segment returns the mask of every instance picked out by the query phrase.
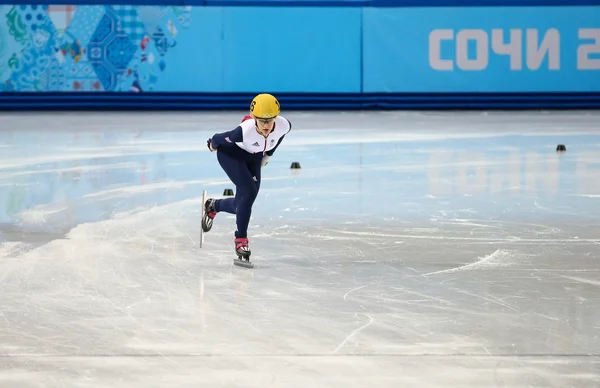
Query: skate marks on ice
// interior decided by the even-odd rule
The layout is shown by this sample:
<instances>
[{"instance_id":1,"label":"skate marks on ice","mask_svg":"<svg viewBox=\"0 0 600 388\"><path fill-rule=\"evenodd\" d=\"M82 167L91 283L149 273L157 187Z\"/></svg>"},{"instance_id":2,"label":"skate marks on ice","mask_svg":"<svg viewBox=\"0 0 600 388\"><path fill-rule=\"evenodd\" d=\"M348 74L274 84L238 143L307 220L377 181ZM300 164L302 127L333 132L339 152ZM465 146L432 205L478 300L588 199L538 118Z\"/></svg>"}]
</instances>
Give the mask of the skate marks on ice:
<instances>
[{"instance_id":1,"label":"skate marks on ice","mask_svg":"<svg viewBox=\"0 0 600 388\"><path fill-rule=\"evenodd\" d=\"M424 274L422 276L427 276L446 273L453 273L461 271L480 269L488 269L508 267L512 264L518 262L518 259L515 254L503 249L498 249L491 254L481 257L477 261L457 267L449 269L436 271Z\"/></svg>"},{"instance_id":2,"label":"skate marks on ice","mask_svg":"<svg viewBox=\"0 0 600 388\"><path fill-rule=\"evenodd\" d=\"M220 179L195 179L193 180L157 182L141 185L128 185L103 189L87 193L73 199L54 203L39 204L21 211L14 216L14 221L25 231L39 232L41 231L49 235L58 229L63 233L83 222L99 221L109 219L117 214L121 216L128 213L134 214L158 206L185 200L197 200L198 188L206 187L210 188L229 185L231 181ZM273 181L290 179L288 176L265 177L264 181Z\"/></svg>"},{"instance_id":3,"label":"skate marks on ice","mask_svg":"<svg viewBox=\"0 0 600 388\"><path fill-rule=\"evenodd\" d=\"M16 381L47 382L46 386L75 386L158 387L176 383L256 387L268 385L278 387L360 387L369 385L393 387L418 381L429 387L447 387L450 382L480 386L585 386L598 379L598 359L588 355L600 353L592 338L597 326L598 299L585 284L581 289L569 282L570 291L564 291L552 273L540 273L532 277L536 263L524 259L520 265L531 269L507 278L503 268L445 273L426 278L421 275L458 262L457 253L447 254L450 246L462 256L479 257L490 253L490 246L443 241L424 245L422 239L399 241L388 237L367 237L339 240L332 234L315 238L333 225L285 225L283 220L272 222L253 241L253 250L260 253L257 268L236 270L231 263L233 217L222 217L207 236L203 249L197 249L201 201L194 200L117 215L114 219L77 226L64 238L21 254L17 260L0 260L0 283L3 291L0 351L0 385ZM387 234L406 233L406 229L386 225ZM377 233L385 228L370 222L370 228Z\"/></svg>"},{"instance_id":4,"label":"skate marks on ice","mask_svg":"<svg viewBox=\"0 0 600 388\"><path fill-rule=\"evenodd\" d=\"M0 385L3 377L7 384L18 384L19 388L32 388L42 386L49 388L68 386L76 388L91 387L134 388L195 387L272 388L327 388L336 387L359 388L365 387L390 388L416 386L428 388L465 387L495 387L562 388L567 387L594 388L600 359L585 359L574 357L560 357L549 359L532 358L488 357L395 356L308 356L268 355L254 357L222 355L224 356L140 357L82 357L49 358L42 360L18 358L0 359L6 372L0 375ZM36 367L35 371L28 370L32 365Z\"/></svg>"},{"instance_id":5,"label":"skate marks on ice","mask_svg":"<svg viewBox=\"0 0 600 388\"><path fill-rule=\"evenodd\" d=\"M19 245L7 248L8 255L0 260L0 356L0 386L60 386L163 387L167 386L324 387L473 386L581 387L598 385L599 358L590 356L600 353L597 338L600 306L596 286L579 280L598 279L596 229L592 223L567 230L561 217L561 231L548 223L466 220L466 216L429 222L355 221L342 231L337 221L319 220L315 225L303 225L295 219L310 217L310 204L299 200L291 210L304 209L302 217L288 214L265 222L257 211L255 221L261 229L251 241L258 267L250 271L232 267L234 218L221 214L202 251L197 249L201 204L194 200L168 206L152 206L160 193L176 194L163 202L194 197L205 180L180 177L177 184L159 182L144 188L104 186L79 199L77 210L122 201L113 220L76 226L65 238L26 252ZM358 125L360 133L344 139L356 143L386 141L391 131L398 141L413 140L414 115L404 121L410 133L400 134L395 115L365 115ZM318 186L312 178L302 196L331 198L331 185L341 186L331 178L343 171L365 171L351 164L342 169L335 154ZM193 142L170 138L172 147L159 142L126 151L130 154L204 150L204 134L192 133ZM134 122L136 129L157 126L156 116L144 122L141 115L109 116L117 129ZM53 212L59 208L34 209L29 223L54 225L67 211ZM534 132L573 125L571 118L560 123L550 114L543 122L537 116L525 124ZM449 115L422 117L440 131L430 140L448 132ZM352 202L370 198L367 180L355 190L349 186L335 193L355 193ZM292 147L310 149L316 139L310 130L304 138L290 138ZM122 140L113 150L104 145L92 154L111 158L123 153ZM416 195L413 206L422 215L447 204L425 204ZM478 132L491 120L478 115L465 132ZM363 134L367 127L389 128L378 139ZM333 214L344 221L355 217L356 209L348 199L347 214ZM68 160L90 158L81 150L69 150ZM40 160L16 160L14 168L37 164ZM387 167L379 158L373 161L371 171ZM458 116L452 125L462 131L466 121ZM406 177L396 177L385 188L398 186ZM188 117L177 123L198 130ZM316 176L303 164L304 178ZM189 171L190 160L169 159L169 163L182 161ZM44 154L45 162L57 161L54 155ZM401 168L425 169L425 163ZM538 199L537 208L552 206ZM467 206L489 206L475 200ZM397 155L386 163L398 166ZM330 136L329 143L337 143L340 137ZM522 121L513 130L522 133ZM41 218L34 212L47 209ZM509 261L499 253L510 252ZM503 119L494 129L505 127ZM402 220L406 214L391 214ZM223 115L214 115L215 124Z\"/></svg>"},{"instance_id":6,"label":"skate marks on ice","mask_svg":"<svg viewBox=\"0 0 600 388\"><path fill-rule=\"evenodd\" d=\"M419 226L408 222L388 221L380 222L378 226L366 221L355 221L342 227L318 226L308 235L309 239L333 246L337 243L343 247L351 246L357 255L368 250L377 250L385 254L378 262L394 261L396 259L413 260L419 262L421 267L430 266L430 261L420 261L417 255L426 256L432 252L438 252L435 265L443 268L429 271L421 271L409 266L404 267L413 271L413 276L424 276L455 273L465 271L503 268L507 270L564 271L598 271L592 262L598 254L597 247L600 243L592 226L584 223L562 224L560 229L553 225L553 221L549 220L547 226L543 221L527 222L493 221L486 225L486 220L465 220L458 222L435 219L428 223L419 221ZM554 268L543 259L546 251L551 251L555 257L574 256L572 261L561 260L559 267ZM447 265L454 260L456 265ZM578 254L584 257L578 259Z\"/></svg>"},{"instance_id":7,"label":"skate marks on ice","mask_svg":"<svg viewBox=\"0 0 600 388\"><path fill-rule=\"evenodd\" d=\"M438 326L425 336L434 343L446 349L459 349L470 354L469 350L494 355L506 352L517 355L533 354L544 355L564 353L590 355L600 354L600 345L593 335L589 341L573 341L573 335L587 336L600 327L594 320L599 318L589 310L600 306L600 298L589 289L571 284L564 275L576 272L598 278L598 271L592 264L599 259L594 239L561 239L574 244L552 242L552 235L543 243L531 244L527 236L513 242L502 239L481 244L485 238L478 235L458 236L448 239L432 238L430 243L423 234L410 234L410 228L393 227L388 224L377 228L371 224L347 226L343 232L329 227L315 228L308 238L324 252L336 249L341 252L337 261L333 256L323 257L328 263L328 268L340 268L355 285L339 293L342 301L356 303L357 315L368 312L376 321L379 317L371 313L378 308L403 313L396 315L397 322L414 314L415 319L435 321L434 317L441 319ZM505 333L512 325L514 332L506 336L513 339L499 347L493 333ZM474 339L470 345L468 341L451 343L447 339L435 337L443 332L451 338ZM565 316L564 308L577 312L578 317ZM480 329L489 328L482 333L471 327L475 321ZM427 352L427 347L417 340L420 351ZM435 236L446 235L448 231L438 230ZM547 327L561 322L560 328ZM403 348L399 352L410 352L410 348ZM556 236L569 232L557 231ZM469 330L474 336L464 336ZM537 230L530 230L535 237ZM428 229L423 225L419 231ZM371 232L363 232L370 227Z\"/></svg>"},{"instance_id":8,"label":"skate marks on ice","mask_svg":"<svg viewBox=\"0 0 600 388\"><path fill-rule=\"evenodd\" d=\"M597 279L595 280L572 276L563 276L563 278L577 282L578 282L595 286L600 287L600 281Z\"/></svg>"}]
</instances>

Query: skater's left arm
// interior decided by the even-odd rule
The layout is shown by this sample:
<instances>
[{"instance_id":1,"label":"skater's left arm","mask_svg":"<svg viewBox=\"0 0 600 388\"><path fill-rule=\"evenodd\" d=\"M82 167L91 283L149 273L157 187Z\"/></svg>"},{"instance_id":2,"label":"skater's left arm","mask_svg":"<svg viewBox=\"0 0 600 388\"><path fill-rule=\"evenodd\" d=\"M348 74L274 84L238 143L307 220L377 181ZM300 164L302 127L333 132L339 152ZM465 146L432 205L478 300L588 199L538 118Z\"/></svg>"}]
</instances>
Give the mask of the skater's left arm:
<instances>
[{"instance_id":1,"label":"skater's left arm","mask_svg":"<svg viewBox=\"0 0 600 388\"><path fill-rule=\"evenodd\" d=\"M212 138L209 141L209 147L216 150L218 148L222 146L226 146L233 145L236 143L243 141L243 133L240 125L233 130L221 133L214 134Z\"/></svg>"}]
</instances>

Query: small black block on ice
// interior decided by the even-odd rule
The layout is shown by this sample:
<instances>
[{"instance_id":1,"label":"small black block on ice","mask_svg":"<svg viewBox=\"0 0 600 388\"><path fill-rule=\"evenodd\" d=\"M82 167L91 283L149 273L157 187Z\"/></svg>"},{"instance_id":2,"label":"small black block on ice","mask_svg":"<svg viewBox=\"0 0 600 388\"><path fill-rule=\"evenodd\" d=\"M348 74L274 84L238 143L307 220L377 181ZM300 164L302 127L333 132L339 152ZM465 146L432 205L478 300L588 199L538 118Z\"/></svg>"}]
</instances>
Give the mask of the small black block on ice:
<instances>
[{"instance_id":1,"label":"small black block on ice","mask_svg":"<svg viewBox=\"0 0 600 388\"><path fill-rule=\"evenodd\" d=\"M225 189L223 193L223 196L234 196L234 193L232 189Z\"/></svg>"}]
</instances>

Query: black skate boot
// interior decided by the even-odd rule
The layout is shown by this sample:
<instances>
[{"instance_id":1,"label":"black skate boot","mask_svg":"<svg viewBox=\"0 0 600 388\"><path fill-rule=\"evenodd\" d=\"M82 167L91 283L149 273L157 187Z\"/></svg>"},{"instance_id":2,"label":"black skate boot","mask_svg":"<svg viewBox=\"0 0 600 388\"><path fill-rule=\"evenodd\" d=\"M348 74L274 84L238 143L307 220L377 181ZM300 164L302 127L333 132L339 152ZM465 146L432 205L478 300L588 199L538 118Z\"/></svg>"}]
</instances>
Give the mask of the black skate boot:
<instances>
[{"instance_id":1,"label":"black skate boot","mask_svg":"<svg viewBox=\"0 0 600 388\"><path fill-rule=\"evenodd\" d=\"M248 238L237 238L234 240L236 252L238 258L234 260L234 264L248 268L253 268L254 265L250 262L250 258L251 252L248 245Z\"/></svg>"},{"instance_id":2,"label":"black skate boot","mask_svg":"<svg viewBox=\"0 0 600 388\"><path fill-rule=\"evenodd\" d=\"M210 231L212 227L214 219L218 212L215 210L215 206L216 200L211 198L206 200L204 207L204 216L203 214L201 225L204 232Z\"/></svg>"}]
</instances>

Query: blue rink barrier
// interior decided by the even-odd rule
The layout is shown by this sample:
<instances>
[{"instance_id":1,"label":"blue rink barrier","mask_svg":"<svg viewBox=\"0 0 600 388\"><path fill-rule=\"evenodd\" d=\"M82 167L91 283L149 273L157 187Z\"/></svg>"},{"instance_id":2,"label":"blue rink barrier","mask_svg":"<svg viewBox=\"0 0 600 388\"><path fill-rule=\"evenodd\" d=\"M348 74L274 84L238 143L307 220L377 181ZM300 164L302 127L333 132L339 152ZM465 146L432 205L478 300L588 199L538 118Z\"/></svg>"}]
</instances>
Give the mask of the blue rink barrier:
<instances>
[{"instance_id":1,"label":"blue rink barrier","mask_svg":"<svg viewBox=\"0 0 600 388\"><path fill-rule=\"evenodd\" d=\"M373 110L412 109L429 110L467 109L479 110L484 109L509 109L514 110L537 109L597 109L600 105L600 93L550 93L546 94L534 93L495 93L433 94L425 93L411 94L379 93L337 94L325 93L315 94L281 93L277 95L284 110ZM13 93L3 101L0 94L0 105L6 110L186 110L246 110L254 94L248 93L225 94L221 93L147 93L135 96L123 93L70 93Z\"/></svg>"},{"instance_id":2,"label":"blue rink barrier","mask_svg":"<svg viewBox=\"0 0 600 388\"><path fill-rule=\"evenodd\" d=\"M39 109L247 109L250 97L259 92L275 93L287 109L592 109L600 107L600 0L579 0L572 2L549 0L537 7L509 6L517 0L430 0L425 7L411 0L333 1L318 7L292 0L263 1L219 0L164 2L144 7L129 0L128 4L97 5L9 4L0 7L0 110Z\"/></svg>"}]
</instances>

